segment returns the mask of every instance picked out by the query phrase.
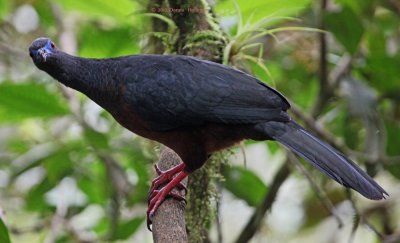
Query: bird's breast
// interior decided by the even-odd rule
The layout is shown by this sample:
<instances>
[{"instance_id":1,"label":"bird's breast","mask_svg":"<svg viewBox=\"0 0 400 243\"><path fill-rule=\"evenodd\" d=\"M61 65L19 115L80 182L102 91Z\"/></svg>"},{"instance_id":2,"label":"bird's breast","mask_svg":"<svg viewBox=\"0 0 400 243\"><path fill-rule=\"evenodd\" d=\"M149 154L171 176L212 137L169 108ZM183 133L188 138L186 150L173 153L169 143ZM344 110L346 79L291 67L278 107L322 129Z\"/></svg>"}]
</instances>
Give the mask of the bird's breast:
<instances>
[{"instance_id":1,"label":"bird's breast","mask_svg":"<svg viewBox=\"0 0 400 243\"><path fill-rule=\"evenodd\" d=\"M144 119L132 109L125 106L121 106L117 109L111 109L110 112L116 121L124 127L134 133L140 136L150 139L154 140L159 141L158 136L158 132L153 131L148 125Z\"/></svg>"}]
</instances>

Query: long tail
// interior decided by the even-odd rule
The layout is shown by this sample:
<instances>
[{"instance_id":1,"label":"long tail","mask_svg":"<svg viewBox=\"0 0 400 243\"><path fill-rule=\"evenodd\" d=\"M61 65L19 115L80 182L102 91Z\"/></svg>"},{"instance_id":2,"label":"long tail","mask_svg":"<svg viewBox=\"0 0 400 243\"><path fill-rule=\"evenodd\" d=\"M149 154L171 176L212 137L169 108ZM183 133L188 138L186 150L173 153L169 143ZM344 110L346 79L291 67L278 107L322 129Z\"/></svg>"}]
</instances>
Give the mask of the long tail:
<instances>
[{"instance_id":1,"label":"long tail","mask_svg":"<svg viewBox=\"0 0 400 243\"><path fill-rule=\"evenodd\" d=\"M332 147L312 135L299 125L293 121L286 123L272 121L263 124L263 130L270 137L283 144L294 152L308 161L314 166L342 185L354 189L367 198L375 200L383 199L385 194L388 195L386 191L380 186L367 174L362 170L352 161Z\"/></svg>"}]
</instances>

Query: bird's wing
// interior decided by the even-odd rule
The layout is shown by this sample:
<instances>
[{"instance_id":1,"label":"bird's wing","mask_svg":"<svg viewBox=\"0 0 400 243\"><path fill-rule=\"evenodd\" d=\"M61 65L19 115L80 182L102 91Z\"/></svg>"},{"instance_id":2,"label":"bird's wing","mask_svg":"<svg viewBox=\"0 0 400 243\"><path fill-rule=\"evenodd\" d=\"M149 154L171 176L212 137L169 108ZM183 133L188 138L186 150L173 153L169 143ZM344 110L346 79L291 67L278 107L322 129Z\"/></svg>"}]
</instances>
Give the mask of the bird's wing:
<instances>
[{"instance_id":1,"label":"bird's wing","mask_svg":"<svg viewBox=\"0 0 400 243\"><path fill-rule=\"evenodd\" d=\"M126 100L143 120L148 123L153 130L169 130L185 126L201 125L205 123L244 124L253 124L269 120L282 121L290 120L285 112L290 106L283 96L257 79L238 70L214 63L183 56L149 56L142 61L141 69L134 72L126 68L124 77L127 81L128 90L125 94Z\"/></svg>"}]
</instances>

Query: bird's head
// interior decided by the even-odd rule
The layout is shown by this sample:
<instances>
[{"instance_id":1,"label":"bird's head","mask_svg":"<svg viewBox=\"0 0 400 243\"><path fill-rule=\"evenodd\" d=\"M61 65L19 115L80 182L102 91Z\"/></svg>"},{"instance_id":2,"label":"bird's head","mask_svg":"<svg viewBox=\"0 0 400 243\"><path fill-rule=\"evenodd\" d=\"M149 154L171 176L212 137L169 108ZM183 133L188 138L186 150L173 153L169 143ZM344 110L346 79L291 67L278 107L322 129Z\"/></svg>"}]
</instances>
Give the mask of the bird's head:
<instances>
[{"instance_id":1,"label":"bird's head","mask_svg":"<svg viewBox=\"0 0 400 243\"><path fill-rule=\"evenodd\" d=\"M41 37L32 42L32 43L29 48L29 53L35 65L39 67L42 66L51 59L53 55L57 52L57 49L55 45L49 38L45 38Z\"/></svg>"}]
</instances>

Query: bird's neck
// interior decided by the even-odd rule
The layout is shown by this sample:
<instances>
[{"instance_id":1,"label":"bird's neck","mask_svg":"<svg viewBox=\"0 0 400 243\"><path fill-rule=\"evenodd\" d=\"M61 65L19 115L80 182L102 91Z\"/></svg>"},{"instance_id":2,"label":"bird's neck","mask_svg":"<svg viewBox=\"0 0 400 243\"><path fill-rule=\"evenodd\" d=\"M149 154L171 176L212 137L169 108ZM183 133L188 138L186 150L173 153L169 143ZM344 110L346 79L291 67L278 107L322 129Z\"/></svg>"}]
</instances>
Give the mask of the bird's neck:
<instances>
[{"instance_id":1,"label":"bird's neck","mask_svg":"<svg viewBox=\"0 0 400 243\"><path fill-rule=\"evenodd\" d=\"M113 79L114 74L117 72L116 68L117 66L105 59L98 59L82 58L69 55L65 53L59 53L56 59L52 65L44 70L57 80L65 85L83 93L100 105L104 99L111 99L110 94L117 94L117 90L113 90L116 85Z\"/></svg>"}]
</instances>

